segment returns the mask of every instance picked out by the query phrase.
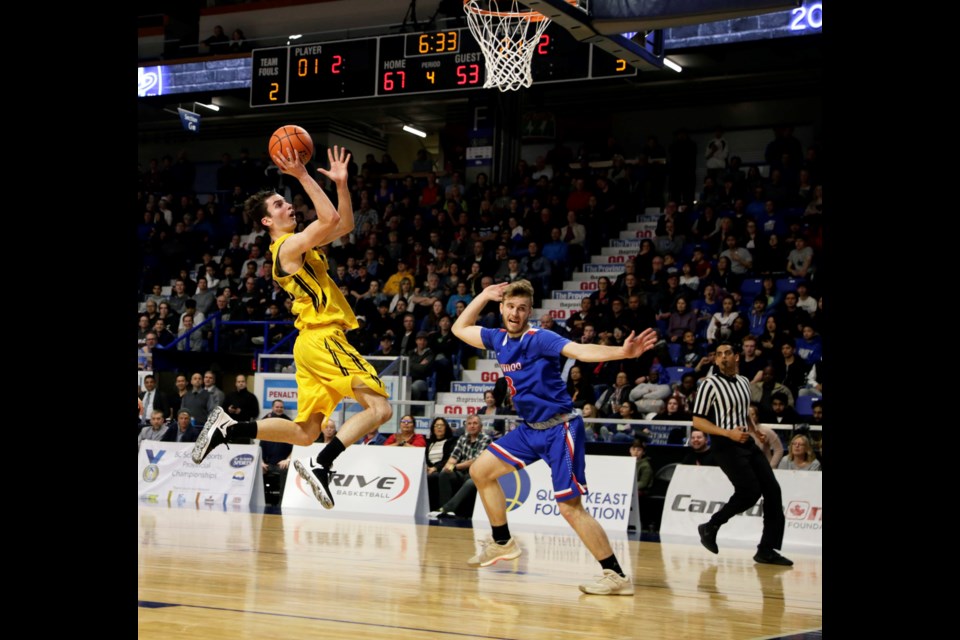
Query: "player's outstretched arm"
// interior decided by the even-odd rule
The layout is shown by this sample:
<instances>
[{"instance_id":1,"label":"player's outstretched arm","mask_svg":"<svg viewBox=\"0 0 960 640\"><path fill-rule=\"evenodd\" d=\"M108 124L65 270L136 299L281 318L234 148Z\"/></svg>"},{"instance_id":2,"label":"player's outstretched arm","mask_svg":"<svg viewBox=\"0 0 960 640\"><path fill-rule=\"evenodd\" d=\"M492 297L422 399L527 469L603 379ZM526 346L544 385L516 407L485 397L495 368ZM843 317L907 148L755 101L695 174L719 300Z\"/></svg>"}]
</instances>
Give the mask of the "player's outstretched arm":
<instances>
[{"instance_id":1,"label":"player's outstretched arm","mask_svg":"<svg viewBox=\"0 0 960 640\"><path fill-rule=\"evenodd\" d=\"M586 362L600 362L614 360L635 358L654 347L657 341L657 334L654 329L648 328L638 335L633 332L625 339L622 346L611 346L570 342L560 351L564 356Z\"/></svg>"}]
</instances>

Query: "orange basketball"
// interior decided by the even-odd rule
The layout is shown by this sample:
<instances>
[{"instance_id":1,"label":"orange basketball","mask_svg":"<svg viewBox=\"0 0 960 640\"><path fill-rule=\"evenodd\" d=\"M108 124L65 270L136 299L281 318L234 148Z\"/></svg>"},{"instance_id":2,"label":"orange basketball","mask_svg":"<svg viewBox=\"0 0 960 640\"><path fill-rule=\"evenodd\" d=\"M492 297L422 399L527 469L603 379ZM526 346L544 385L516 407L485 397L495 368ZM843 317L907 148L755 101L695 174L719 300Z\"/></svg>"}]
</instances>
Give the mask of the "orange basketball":
<instances>
[{"instance_id":1,"label":"orange basketball","mask_svg":"<svg viewBox=\"0 0 960 640\"><path fill-rule=\"evenodd\" d=\"M272 135L269 143L268 152L271 157L278 154L286 158L291 149L298 153L303 164L307 164L312 158L314 151L313 141L309 133L303 128L297 125L284 125L276 130Z\"/></svg>"}]
</instances>

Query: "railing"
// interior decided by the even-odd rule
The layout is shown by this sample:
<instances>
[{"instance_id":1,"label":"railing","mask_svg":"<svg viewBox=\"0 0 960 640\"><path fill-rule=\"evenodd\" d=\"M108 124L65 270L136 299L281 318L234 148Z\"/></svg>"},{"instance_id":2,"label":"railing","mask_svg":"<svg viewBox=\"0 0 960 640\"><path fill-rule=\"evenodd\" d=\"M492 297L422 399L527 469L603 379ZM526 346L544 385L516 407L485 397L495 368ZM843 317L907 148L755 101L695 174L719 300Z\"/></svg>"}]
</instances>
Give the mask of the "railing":
<instances>
[{"instance_id":1,"label":"railing","mask_svg":"<svg viewBox=\"0 0 960 640\"><path fill-rule=\"evenodd\" d=\"M179 350L178 345L185 340L189 340L194 333L208 327L212 329L212 336L209 343L203 351L211 351L216 352L220 350L220 333L222 327L233 327L250 326L263 328L263 340L262 347L254 342L252 352L255 357L262 353L270 354L278 352L282 349L290 349L284 353L291 353L293 341L298 333L297 329L293 328L294 323L290 320L265 320L261 321L247 320L221 320L222 312L218 311L206 317L204 321L194 327L189 331L179 336L172 342L165 346L157 345L156 350L169 351ZM292 331L274 344L270 343L270 331L278 327L291 326Z\"/></svg>"}]
</instances>

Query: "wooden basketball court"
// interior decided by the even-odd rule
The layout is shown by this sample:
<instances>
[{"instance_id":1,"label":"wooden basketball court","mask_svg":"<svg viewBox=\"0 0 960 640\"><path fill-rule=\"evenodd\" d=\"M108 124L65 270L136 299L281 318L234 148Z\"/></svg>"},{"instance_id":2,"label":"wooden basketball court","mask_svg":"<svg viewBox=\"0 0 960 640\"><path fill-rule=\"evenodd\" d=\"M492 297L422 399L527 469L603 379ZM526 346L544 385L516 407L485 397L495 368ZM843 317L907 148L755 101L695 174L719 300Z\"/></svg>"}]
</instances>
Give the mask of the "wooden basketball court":
<instances>
[{"instance_id":1,"label":"wooden basketball court","mask_svg":"<svg viewBox=\"0 0 960 640\"><path fill-rule=\"evenodd\" d=\"M315 638L362 639L431 638L558 639L628 638L693 639L819 638L822 621L822 556L785 552L796 563L792 569L755 564L752 548L721 548L720 556L711 555L694 540L661 544L614 536L611 541L624 569L634 578L635 596L590 596L581 593L576 585L599 573L599 567L570 529L512 530L525 553L518 559L477 570L465 564L489 530L345 517L334 512L274 514L141 504L138 511L138 637L142 639Z\"/></svg>"}]
</instances>

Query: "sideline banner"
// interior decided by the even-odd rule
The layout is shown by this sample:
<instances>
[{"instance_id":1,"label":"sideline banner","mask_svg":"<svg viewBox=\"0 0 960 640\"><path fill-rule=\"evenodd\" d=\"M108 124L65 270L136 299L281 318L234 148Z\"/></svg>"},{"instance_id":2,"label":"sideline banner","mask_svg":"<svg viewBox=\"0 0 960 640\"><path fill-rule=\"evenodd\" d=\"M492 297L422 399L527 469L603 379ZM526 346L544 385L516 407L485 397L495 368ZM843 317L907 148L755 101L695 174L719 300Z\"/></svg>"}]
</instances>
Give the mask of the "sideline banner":
<instances>
[{"instance_id":1,"label":"sideline banner","mask_svg":"<svg viewBox=\"0 0 960 640\"><path fill-rule=\"evenodd\" d=\"M687 537L697 537L697 526L708 520L711 514L720 509L734 492L732 485L719 467L688 465L678 465L669 486L662 516L660 534ZM781 487L786 522L784 545L822 549L822 472L775 470L774 473ZM755 545L760 539L762 532L762 518L764 506L762 500L748 510L734 517L720 529L717 539L719 543L742 541Z\"/></svg>"},{"instance_id":2,"label":"sideline banner","mask_svg":"<svg viewBox=\"0 0 960 640\"><path fill-rule=\"evenodd\" d=\"M287 475L281 507L306 509L334 517L346 512L426 518L429 509L425 476L425 447L390 447L354 445L347 448L336 460L330 486L335 505L332 510L323 509L312 490L292 466ZM307 447L295 446L291 458L304 461L317 455L325 445L315 443Z\"/></svg>"},{"instance_id":3,"label":"sideline banner","mask_svg":"<svg viewBox=\"0 0 960 640\"><path fill-rule=\"evenodd\" d=\"M194 464L190 456L194 444L144 440L138 453L138 500L148 503L164 503L174 506L200 506L228 508L252 507L257 508L264 505L264 492L262 474L260 468L260 448L256 445L231 444L229 450L223 445L212 451L200 465Z\"/></svg>"},{"instance_id":4,"label":"sideline banner","mask_svg":"<svg viewBox=\"0 0 960 640\"><path fill-rule=\"evenodd\" d=\"M585 463L589 494L581 498L584 508L607 530L625 532L629 523L639 528L636 487L636 460L630 456L613 456L585 455ZM554 497L550 468L540 460L530 465L502 476L499 480L506 496L509 523L556 527L569 527L560 514L559 507ZM476 499L472 522L489 522L481 500Z\"/></svg>"}]
</instances>

